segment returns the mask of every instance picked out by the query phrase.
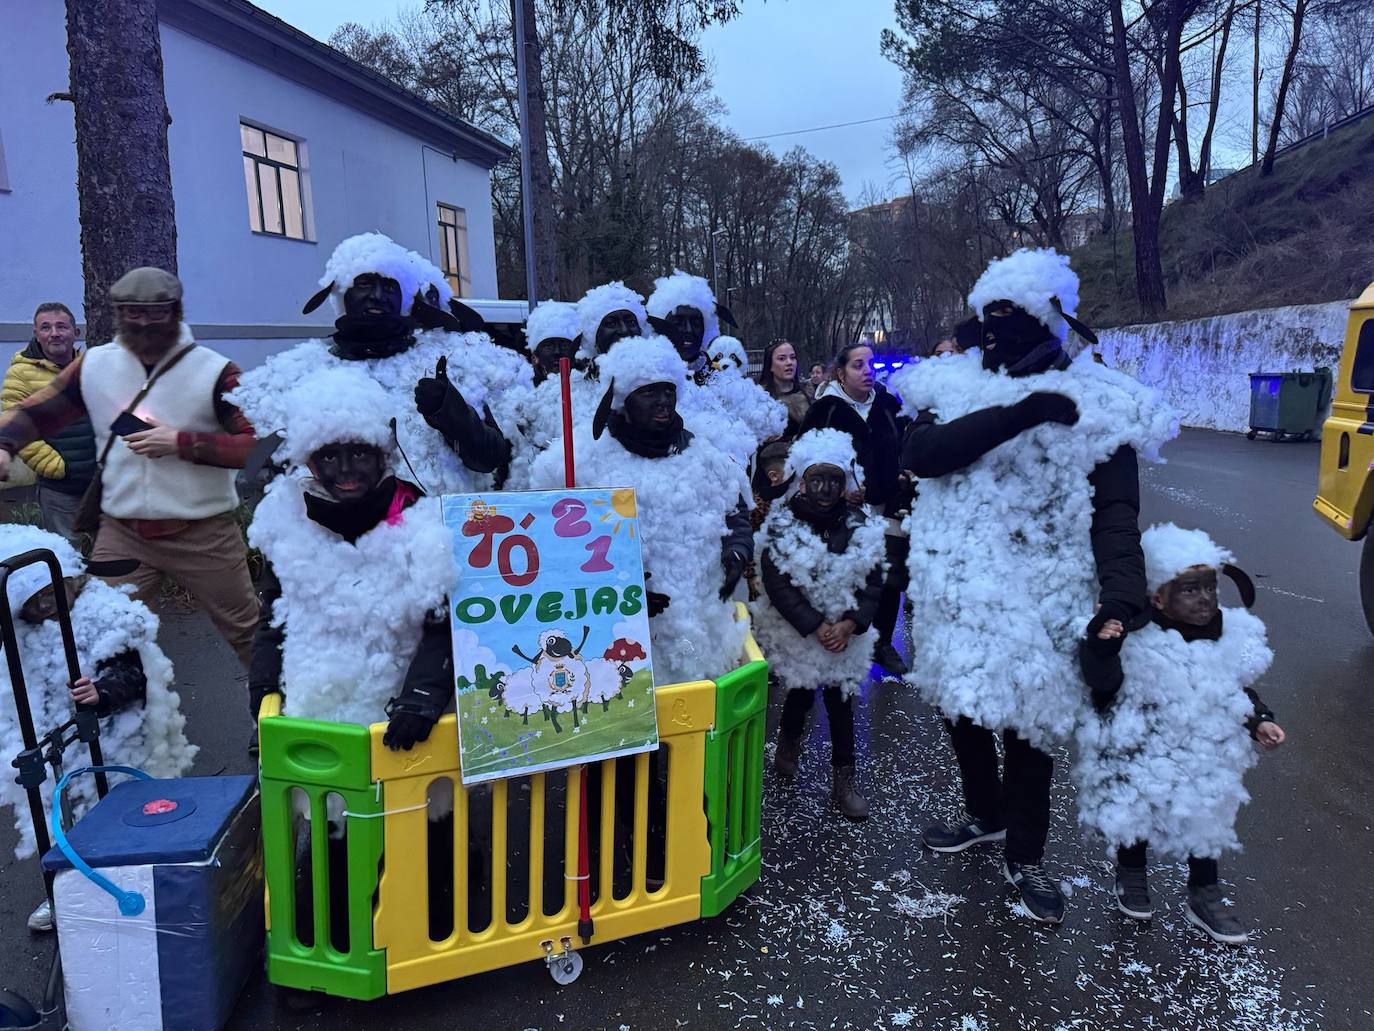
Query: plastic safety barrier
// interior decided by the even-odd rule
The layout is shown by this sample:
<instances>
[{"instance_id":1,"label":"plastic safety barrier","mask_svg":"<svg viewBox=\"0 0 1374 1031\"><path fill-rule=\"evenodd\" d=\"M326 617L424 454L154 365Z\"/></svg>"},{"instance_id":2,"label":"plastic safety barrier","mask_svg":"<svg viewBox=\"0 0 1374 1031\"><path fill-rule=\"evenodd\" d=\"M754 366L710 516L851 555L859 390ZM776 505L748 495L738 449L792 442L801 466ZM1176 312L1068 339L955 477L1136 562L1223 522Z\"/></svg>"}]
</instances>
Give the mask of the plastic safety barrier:
<instances>
[{"instance_id":1,"label":"plastic safety barrier","mask_svg":"<svg viewBox=\"0 0 1374 1031\"><path fill-rule=\"evenodd\" d=\"M260 719L264 859L268 889L268 975L273 984L365 1000L578 949L578 806L582 776L588 777L589 851L594 945L718 914L760 877L764 724L767 699L767 664L750 636L743 665L718 679L658 687L656 694L660 735L658 752L462 788L455 716L443 716L428 739L409 752L391 752L381 743L385 728L325 723L282 717L271 695Z\"/></svg>"}]
</instances>

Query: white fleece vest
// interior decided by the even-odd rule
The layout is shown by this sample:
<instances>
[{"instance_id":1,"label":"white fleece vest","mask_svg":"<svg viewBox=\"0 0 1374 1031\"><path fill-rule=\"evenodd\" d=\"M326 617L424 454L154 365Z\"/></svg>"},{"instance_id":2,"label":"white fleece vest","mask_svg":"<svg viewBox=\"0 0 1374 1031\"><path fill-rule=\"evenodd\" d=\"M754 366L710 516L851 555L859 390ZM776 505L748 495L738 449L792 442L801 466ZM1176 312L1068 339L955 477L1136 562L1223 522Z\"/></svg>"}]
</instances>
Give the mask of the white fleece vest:
<instances>
[{"instance_id":1,"label":"white fleece vest","mask_svg":"<svg viewBox=\"0 0 1374 1031\"><path fill-rule=\"evenodd\" d=\"M761 560L766 551L774 564L830 623L856 608L858 595L874 568L885 568L885 534L883 521L867 516L855 527L845 552L834 554L814 529L797 518L787 505L779 501L756 534L755 552ZM852 696L867 677L879 635L875 627L852 637L844 652L831 653L813 636L804 637L781 615L764 592L751 607L755 637L767 659L770 671L787 689L809 689L836 684L846 698Z\"/></svg>"},{"instance_id":2,"label":"white fleece vest","mask_svg":"<svg viewBox=\"0 0 1374 1031\"><path fill-rule=\"evenodd\" d=\"M138 652L147 682L145 704L119 711L101 721L100 740L105 763L135 766L156 777L177 777L189 769L198 749L186 740L179 696L173 689L173 665L156 643L158 619L146 606L101 580L88 579L72 610L72 621L81 672L95 679L97 663L130 650ZM36 732L42 734L65 722L75 712L67 684L68 672L58 624L54 619L36 625L16 620L16 631ZM26 796L12 775L0 776L0 805L11 805L19 837L16 858L33 856L35 844ZM0 749L11 758L23 748L7 666L0 661ZM78 817L96 801L94 778L85 775L72 781L67 790ZM84 745L77 745L71 754L68 769L88 764ZM50 777L41 788L49 813L54 782Z\"/></svg>"},{"instance_id":3,"label":"white fleece vest","mask_svg":"<svg viewBox=\"0 0 1374 1031\"><path fill-rule=\"evenodd\" d=\"M1094 495L1088 478L1096 466L1127 444L1148 460L1177 432L1177 419L1152 390L1083 356L1067 369L1016 378L983 370L977 353L924 362L896 379L906 410L930 409L944 422L992 406L1013 404L1035 391L1058 392L1075 400L1081 415L1075 427L1044 423L993 449L964 470L922 481L906 526L911 538L909 595L915 652L910 680L930 703L952 718L965 715L991 730L1013 729L1038 748L1069 736L1087 703L1075 647L1094 611L1099 591L1090 537Z\"/></svg>"},{"instance_id":4,"label":"white fleece vest","mask_svg":"<svg viewBox=\"0 0 1374 1031\"><path fill-rule=\"evenodd\" d=\"M503 433L510 439L533 388L530 365L517 353L494 344L484 333L459 334L433 330L418 334L414 345L397 356L349 362L332 354L326 341L307 340L243 375L232 397L262 436L282 428L286 422L286 395L308 373L334 365L361 367L387 392L392 406L386 417L397 419L397 436L405 458L396 471L406 479L415 478L430 496L486 491L492 488L494 476L469 470L437 430L430 427L415 408L414 389L421 378L434 375L439 358L447 356L447 377L480 416L486 404Z\"/></svg>"},{"instance_id":5,"label":"white fleece vest","mask_svg":"<svg viewBox=\"0 0 1374 1031\"><path fill-rule=\"evenodd\" d=\"M1178 632L1151 625L1128 636L1121 651L1125 682L1116 702L1104 717L1087 711L1076 733L1079 756L1073 767L1081 822L1117 846L1147 840L1156 851L1179 858L1191 855L1211 858L1240 847L1234 828L1238 810L1249 798L1243 784L1244 773L1255 764L1257 753L1244 724L1254 708L1244 689L1254 684L1273 662L1262 621L1244 609L1224 609L1223 635L1216 641L1185 642Z\"/></svg>"},{"instance_id":6,"label":"white fleece vest","mask_svg":"<svg viewBox=\"0 0 1374 1031\"><path fill-rule=\"evenodd\" d=\"M385 721L386 701L399 694L421 638L426 614L442 608L456 575L452 535L442 521L439 498L422 498L407 510L395 526L383 521L352 544L307 517L301 481L281 476L270 484L250 526L249 539L269 559L283 591L271 610L273 626L285 626L282 669L286 714L296 717L366 725Z\"/></svg>"},{"instance_id":7,"label":"white fleece vest","mask_svg":"<svg viewBox=\"0 0 1374 1031\"><path fill-rule=\"evenodd\" d=\"M233 470L188 462L174 455L150 459L133 454L122 439L116 439L109 453L103 476L102 512L119 519L202 519L232 511L238 503ZM197 345L154 385L134 414L182 431L224 433L215 411L215 386L228 360L214 351ZM116 339L104 346L90 348L84 357L80 381L83 400L92 421L99 455L108 440L112 423L140 390L148 376L140 360ZM168 358L194 340L183 323L180 341L168 352Z\"/></svg>"}]
</instances>

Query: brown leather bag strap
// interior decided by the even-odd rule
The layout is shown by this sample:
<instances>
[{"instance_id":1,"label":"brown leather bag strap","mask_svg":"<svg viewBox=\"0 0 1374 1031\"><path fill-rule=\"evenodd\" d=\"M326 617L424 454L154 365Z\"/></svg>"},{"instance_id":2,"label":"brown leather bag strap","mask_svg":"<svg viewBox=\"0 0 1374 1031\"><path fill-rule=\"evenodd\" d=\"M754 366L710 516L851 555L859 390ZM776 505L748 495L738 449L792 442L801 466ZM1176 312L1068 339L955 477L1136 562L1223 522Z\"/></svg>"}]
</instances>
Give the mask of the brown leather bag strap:
<instances>
[{"instance_id":1,"label":"brown leather bag strap","mask_svg":"<svg viewBox=\"0 0 1374 1031\"><path fill-rule=\"evenodd\" d=\"M131 414L134 410L148 394L152 387L162 375L168 372L187 354L198 345L193 343L188 345L169 359L162 367L155 370L145 381L143 385L121 414ZM103 468L116 436L111 432L102 451L98 464Z\"/></svg>"}]
</instances>

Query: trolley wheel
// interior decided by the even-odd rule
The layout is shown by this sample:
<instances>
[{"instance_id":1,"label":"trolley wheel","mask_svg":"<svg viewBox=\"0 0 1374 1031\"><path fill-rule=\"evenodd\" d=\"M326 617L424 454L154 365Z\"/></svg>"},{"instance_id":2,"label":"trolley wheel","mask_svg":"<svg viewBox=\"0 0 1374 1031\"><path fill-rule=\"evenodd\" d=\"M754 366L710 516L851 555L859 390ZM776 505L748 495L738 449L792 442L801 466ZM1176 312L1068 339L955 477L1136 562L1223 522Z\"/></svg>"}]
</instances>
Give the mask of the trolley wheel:
<instances>
[{"instance_id":1,"label":"trolley wheel","mask_svg":"<svg viewBox=\"0 0 1374 1031\"><path fill-rule=\"evenodd\" d=\"M547 961L550 975L555 982L561 986L570 985L578 979L583 970L584 963L580 954L574 951L568 951Z\"/></svg>"},{"instance_id":2,"label":"trolley wheel","mask_svg":"<svg viewBox=\"0 0 1374 1031\"><path fill-rule=\"evenodd\" d=\"M17 1029L38 1027L41 1019L39 1012L23 997L9 990L0 990L0 1029Z\"/></svg>"},{"instance_id":3,"label":"trolley wheel","mask_svg":"<svg viewBox=\"0 0 1374 1031\"><path fill-rule=\"evenodd\" d=\"M1364 539L1359 575L1361 601L1364 615L1370 631L1374 634L1374 533L1368 533Z\"/></svg>"},{"instance_id":4,"label":"trolley wheel","mask_svg":"<svg viewBox=\"0 0 1374 1031\"><path fill-rule=\"evenodd\" d=\"M1252 428L1248 431L1246 435L1248 440L1252 441L1256 439L1258 431Z\"/></svg>"}]
</instances>

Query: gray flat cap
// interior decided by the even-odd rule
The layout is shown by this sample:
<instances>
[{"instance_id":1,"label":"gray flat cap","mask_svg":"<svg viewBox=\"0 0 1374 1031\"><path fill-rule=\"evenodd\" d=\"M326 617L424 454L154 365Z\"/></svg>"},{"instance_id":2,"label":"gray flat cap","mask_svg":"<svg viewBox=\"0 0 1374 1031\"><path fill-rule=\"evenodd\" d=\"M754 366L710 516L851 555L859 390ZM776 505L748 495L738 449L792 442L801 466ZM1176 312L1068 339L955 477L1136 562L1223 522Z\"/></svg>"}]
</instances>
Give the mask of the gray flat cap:
<instances>
[{"instance_id":1,"label":"gray flat cap","mask_svg":"<svg viewBox=\"0 0 1374 1031\"><path fill-rule=\"evenodd\" d=\"M153 267L141 267L130 270L110 287L110 300L118 304L163 304L181 301L183 294L182 284L176 276L164 270Z\"/></svg>"}]
</instances>

